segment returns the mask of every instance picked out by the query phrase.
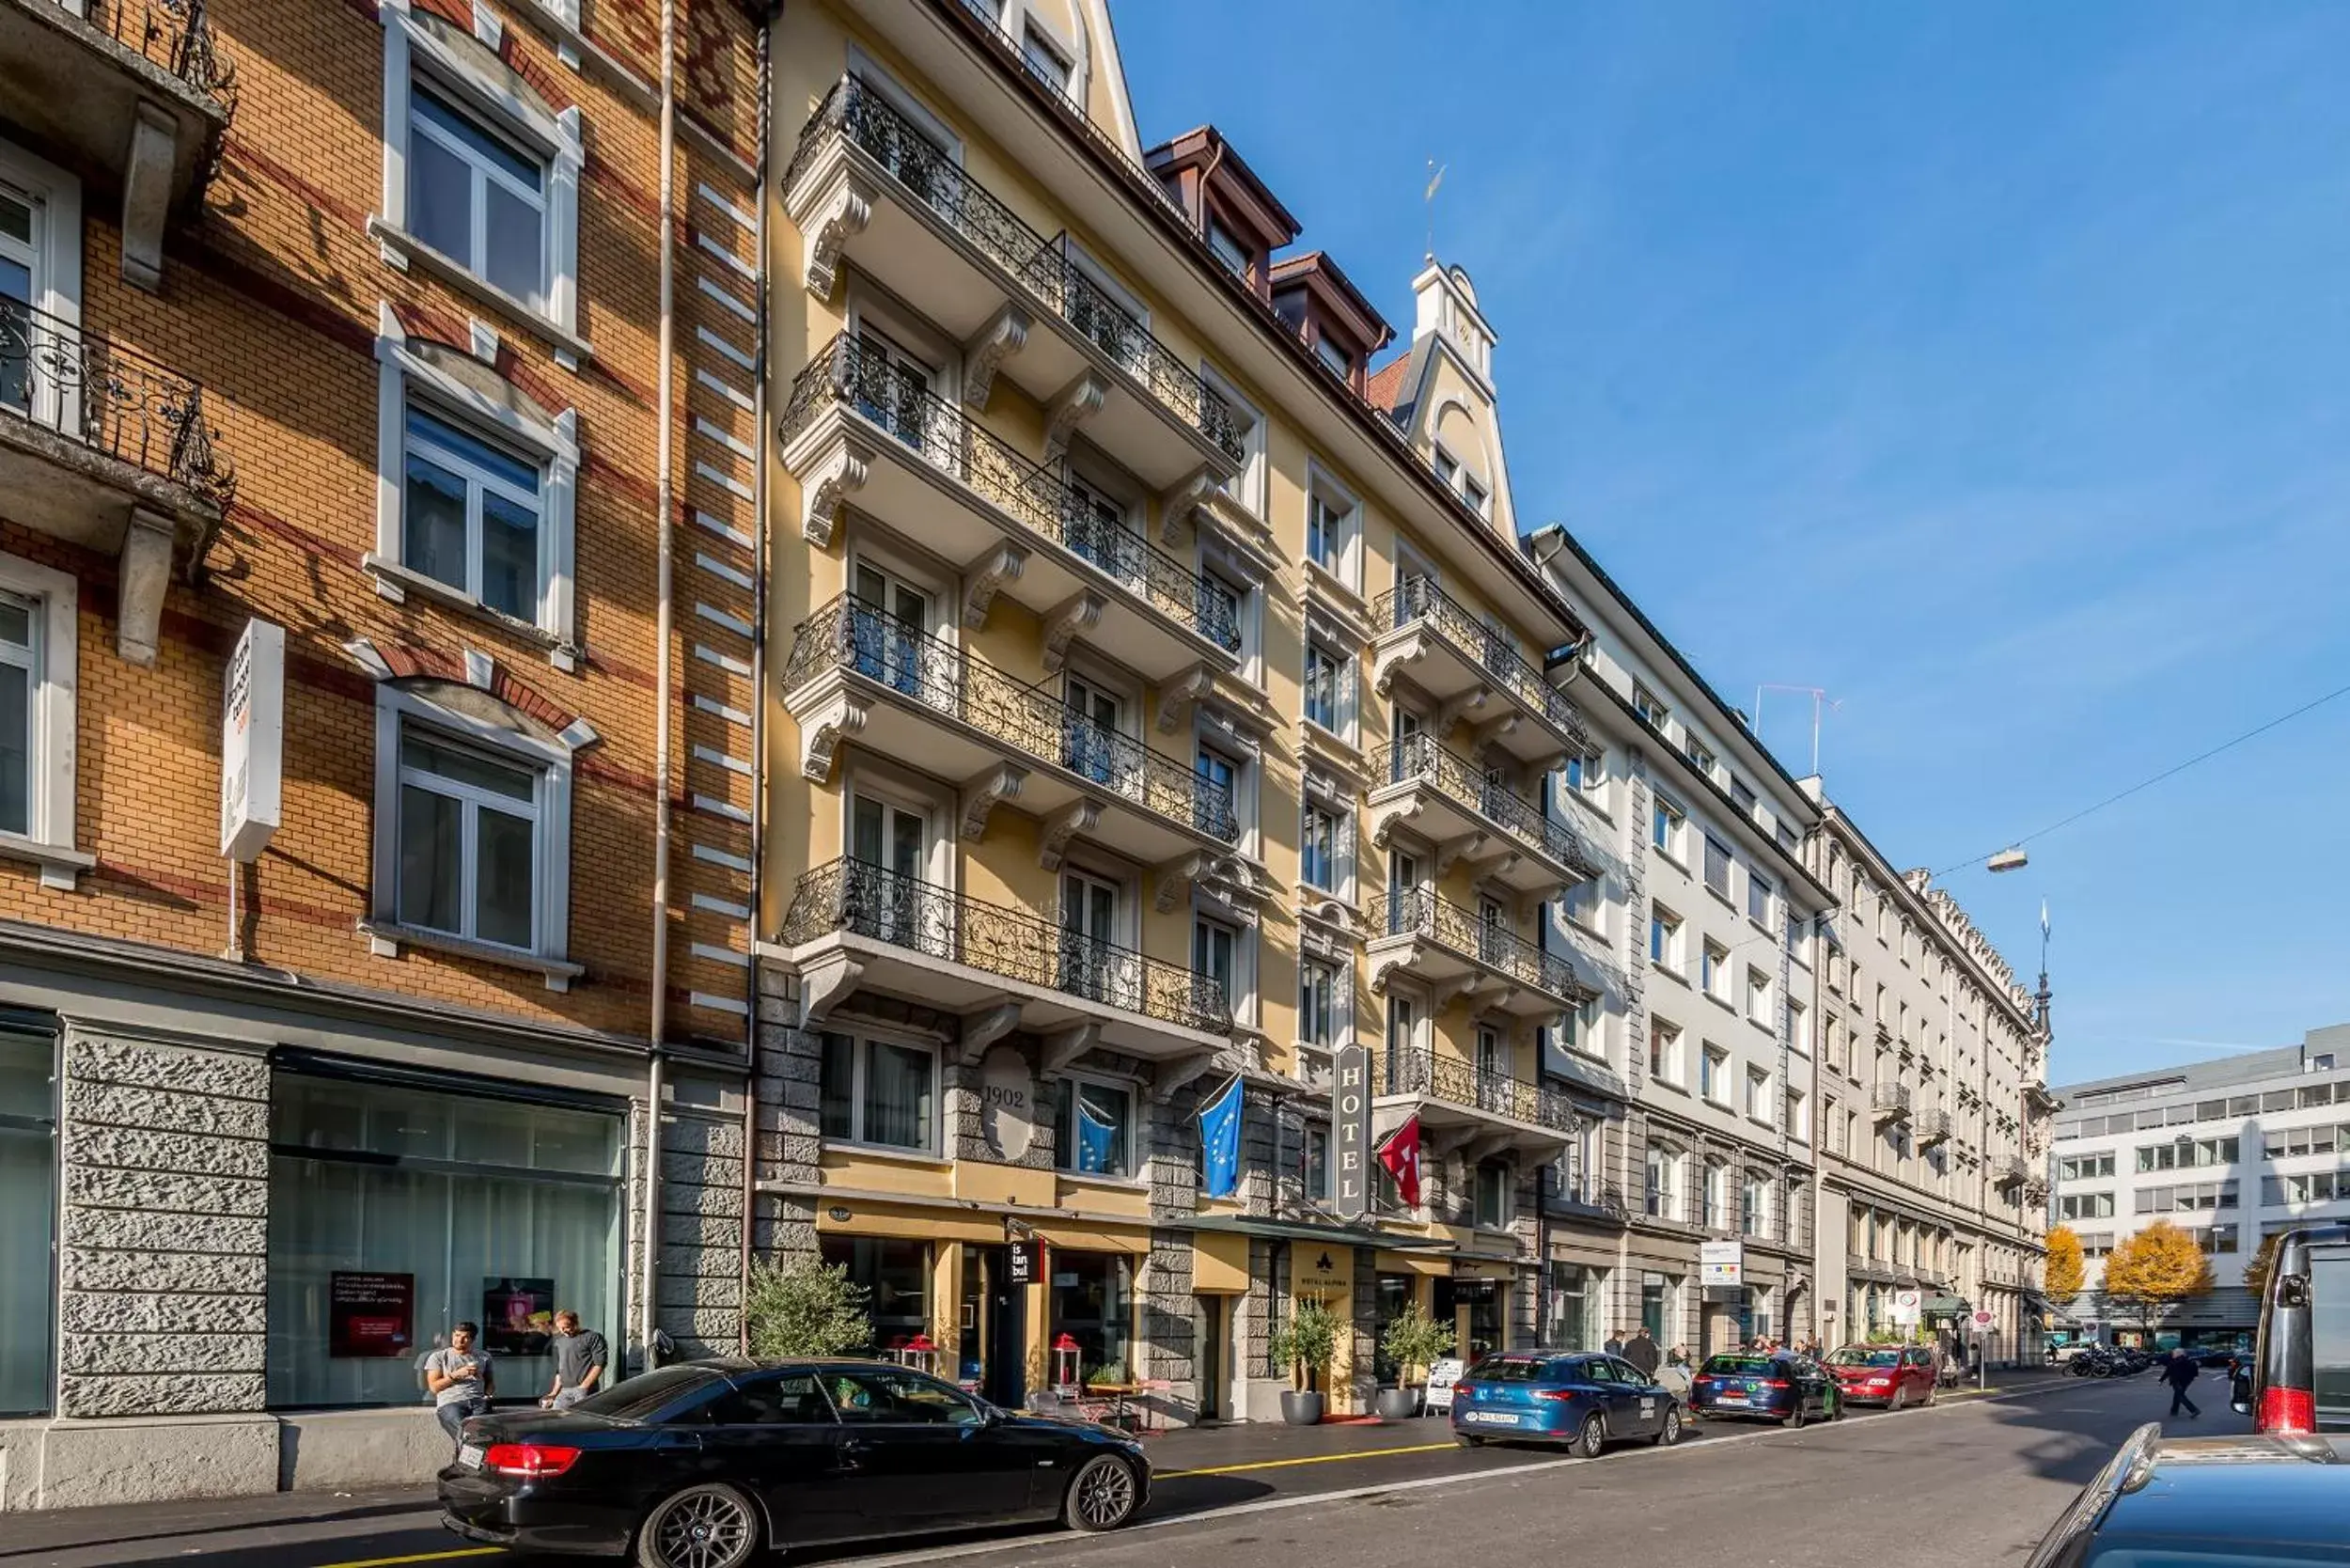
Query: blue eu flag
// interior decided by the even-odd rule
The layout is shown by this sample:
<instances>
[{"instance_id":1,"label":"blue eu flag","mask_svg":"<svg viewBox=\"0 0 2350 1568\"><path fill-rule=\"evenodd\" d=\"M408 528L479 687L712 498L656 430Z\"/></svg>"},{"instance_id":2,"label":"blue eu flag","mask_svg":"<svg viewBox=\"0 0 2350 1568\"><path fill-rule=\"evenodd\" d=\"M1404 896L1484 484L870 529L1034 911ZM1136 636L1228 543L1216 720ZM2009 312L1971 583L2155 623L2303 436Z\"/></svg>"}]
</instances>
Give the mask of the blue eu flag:
<instances>
[{"instance_id":1,"label":"blue eu flag","mask_svg":"<svg viewBox=\"0 0 2350 1568\"><path fill-rule=\"evenodd\" d=\"M1203 1156L1206 1196L1213 1198L1229 1198L1238 1189L1244 1096L1242 1079L1236 1074L1220 1092L1201 1104L1198 1114Z\"/></svg>"},{"instance_id":2,"label":"blue eu flag","mask_svg":"<svg viewBox=\"0 0 2350 1568\"><path fill-rule=\"evenodd\" d=\"M1094 1112L1081 1094L1076 1099L1077 1120L1077 1171L1082 1174L1104 1174L1112 1172L1116 1148L1117 1124Z\"/></svg>"}]
</instances>

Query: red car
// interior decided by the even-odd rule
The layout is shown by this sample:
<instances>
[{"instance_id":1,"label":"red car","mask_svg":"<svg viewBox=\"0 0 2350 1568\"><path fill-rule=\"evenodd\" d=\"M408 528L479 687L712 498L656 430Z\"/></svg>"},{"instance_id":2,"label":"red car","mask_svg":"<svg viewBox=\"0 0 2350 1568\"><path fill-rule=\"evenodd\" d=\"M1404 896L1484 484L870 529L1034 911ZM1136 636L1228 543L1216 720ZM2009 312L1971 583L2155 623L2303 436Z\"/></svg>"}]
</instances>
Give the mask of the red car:
<instances>
[{"instance_id":1,"label":"red car","mask_svg":"<svg viewBox=\"0 0 2350 1568\"><path fill-rule=\"evenodd\" d=\"M1847 1403L1858 1404L1876 1403L1897 1411L1911 1403L1932 1405L1937 1391L1934 1353L1929 1347L1851 1345L1837 1350L1825 1358L1825 1367L1837 1380Z\"/></svg>"}]
</instances>

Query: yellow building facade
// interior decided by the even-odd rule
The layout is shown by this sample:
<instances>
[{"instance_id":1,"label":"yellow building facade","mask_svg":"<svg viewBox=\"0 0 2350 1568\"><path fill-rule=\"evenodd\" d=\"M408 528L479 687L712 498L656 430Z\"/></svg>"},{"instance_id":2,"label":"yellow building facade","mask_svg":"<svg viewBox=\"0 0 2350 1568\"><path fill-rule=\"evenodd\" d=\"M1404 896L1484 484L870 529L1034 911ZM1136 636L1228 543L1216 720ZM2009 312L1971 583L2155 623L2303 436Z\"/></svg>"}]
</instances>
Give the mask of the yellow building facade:
<instances>
[{"instance_id":1,"label":"yellow building facade","mask_svg":"<svg viewBox=\"0 0 2350 1568\"><path fill-rule=\"evenodd\" d=\"M756 1240L761 1250L838 1261L872 1291L878 1349L922 1355L1006 1403L1094 1381L1134 1386L1170 1420L1264 1417L1285 1379L1267 1337L1298 1299L1320 1298L1354 1324L1325 1385L1337 1410L1362 1409L1382 1379L1377 1330L1409 1302L1450 1317L1466 1350L1530 1341L1538 1316L1541 1170L1568 1152L1578 1113L1541 1070L1547 1031L1568 1031L1600 990L1590 964L1548 936L1555 902L1597 874L1592 849L1543 783L1591 744L1570 693L1584 626L1520 550L1491 376L1495 337L1462 270L1425 265L1408 347L1371 368L1396 334L1212 127L1149 147L1138 136L1101 0L814 0L773 24L766 570ZM1416 1122L1423 1180L1417 1204L1375 1170L1375 1150ZM1239 1156L1229 1191L1201 1131L1207 1104L1240 1105ZM1369 1076L1364 1125L1333 1111L1341 1062Z\"/></svg>"}]
</instances>

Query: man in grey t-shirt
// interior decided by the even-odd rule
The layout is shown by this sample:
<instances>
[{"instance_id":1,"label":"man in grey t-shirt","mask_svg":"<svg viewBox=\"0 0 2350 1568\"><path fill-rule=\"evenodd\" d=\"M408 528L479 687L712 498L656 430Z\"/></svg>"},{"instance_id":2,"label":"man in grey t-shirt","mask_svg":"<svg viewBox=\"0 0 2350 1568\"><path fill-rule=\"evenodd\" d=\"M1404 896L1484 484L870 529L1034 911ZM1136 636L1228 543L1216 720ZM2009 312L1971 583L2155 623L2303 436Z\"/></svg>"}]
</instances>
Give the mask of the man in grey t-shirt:
<instances>
[{"instance_id":1,"label":"man in grey t-shirt","mask_svg":"<svg viewBox=\"0 0 2350 1568\"><path fill-rule=\"evenodd\" d=\"M494 1389L492 1359L486 1351L476 1348L478 1327L469 1321L454 1325L447 1347L433 1352L425 1361L425 1381L434 1399L436 1417L454 1443L461 1441L462 1425L468 1417L488 1413Z\"/></svg>"},{"instance_id":2,"label":"man in grey t-shirt","mask_svg":"<svg viewBox=\"0 0 2350 1568\"><path fill-rule=\"evenodd\" d=\"M582 1329L577 1312L565 1309L556 1313L551 1348L555 1362L555 1382L540 1403L542 1408L568 1409L603 1387L608 1361L608 1348L603 1336L594 1331Z\"/></svg>"}]
</instances>

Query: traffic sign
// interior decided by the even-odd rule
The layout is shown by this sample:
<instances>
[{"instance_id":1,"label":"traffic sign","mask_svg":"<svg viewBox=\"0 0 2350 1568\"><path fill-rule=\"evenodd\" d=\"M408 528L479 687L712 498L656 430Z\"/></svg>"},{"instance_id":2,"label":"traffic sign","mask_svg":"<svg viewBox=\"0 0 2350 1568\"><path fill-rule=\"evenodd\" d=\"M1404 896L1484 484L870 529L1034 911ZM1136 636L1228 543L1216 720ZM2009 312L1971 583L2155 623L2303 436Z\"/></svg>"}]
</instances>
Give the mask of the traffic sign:
<instances>
[{"instance_id":1,"label":"traffic sign","mask_svg":"<svg viewBox=\"0 0 2350 1568\"><path fill-rule=\"evenodd\" d=\"M1916 1289L1899 1289L1892 1293L1890 1317L1894 1323L1914 1325L1919 1319L1922 1307L1922 1292Z\"/></svg>"},{"instance_id":2,"label":"traffic sign","mask_svg":"<svg viewBox=\"0 0 2350 1568\"><path fill-rule=\"evenodd\" d=\"M1979 1334L1988 1333L1994 1328L1997 1320L1994 1313L1986 1309L1979 1309L1972 1314L1970 1321L1975 1332Z\"/></svg>"}]
</instances>

